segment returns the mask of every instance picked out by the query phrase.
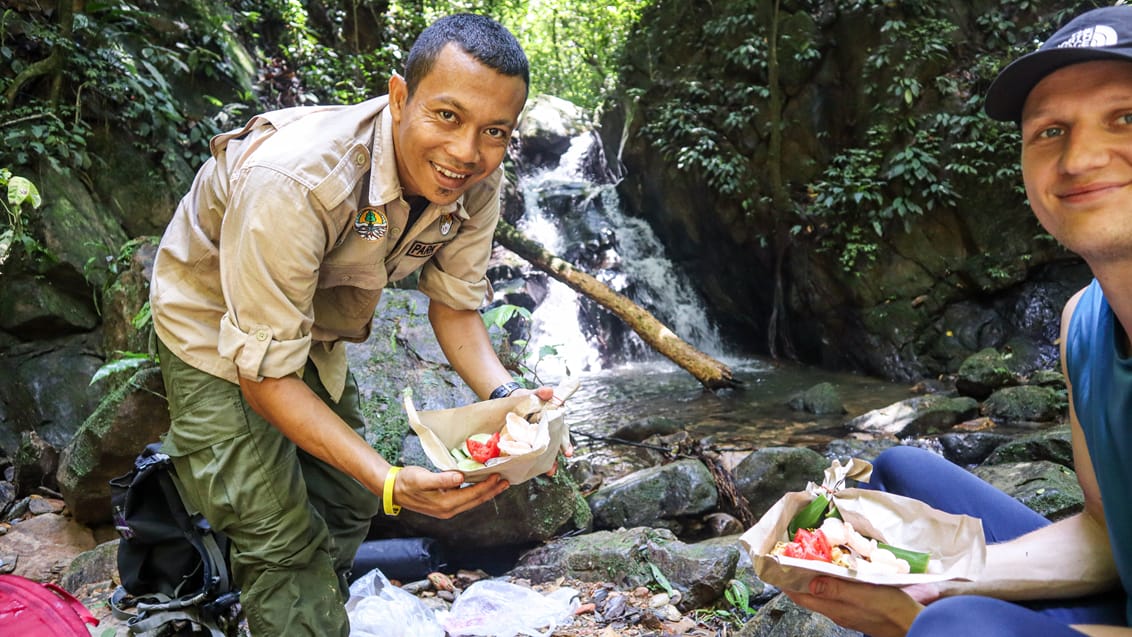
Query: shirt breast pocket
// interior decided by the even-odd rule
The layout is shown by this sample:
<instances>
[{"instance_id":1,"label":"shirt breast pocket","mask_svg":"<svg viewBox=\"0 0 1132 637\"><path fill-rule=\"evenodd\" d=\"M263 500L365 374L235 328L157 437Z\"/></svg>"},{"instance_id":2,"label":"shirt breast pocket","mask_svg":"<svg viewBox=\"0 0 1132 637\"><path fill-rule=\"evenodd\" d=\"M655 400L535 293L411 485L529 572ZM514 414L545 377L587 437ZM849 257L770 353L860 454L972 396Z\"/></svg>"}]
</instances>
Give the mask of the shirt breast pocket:
<instances>
[{"instance_id":1,"label":"shirt breast pocket","mask_svg":"<svg viewBox=\"0 0 1132 637\"><path fill-rule=\"evenodd\" d=\"M320 271L318 287L315 298L315 311L318 323L335 322L335 316L353 319L361 318L366 319L372 317L382 291L387 282L386 270L378 265L329 264L324 263Z\"/></svg>"}]
</instances>

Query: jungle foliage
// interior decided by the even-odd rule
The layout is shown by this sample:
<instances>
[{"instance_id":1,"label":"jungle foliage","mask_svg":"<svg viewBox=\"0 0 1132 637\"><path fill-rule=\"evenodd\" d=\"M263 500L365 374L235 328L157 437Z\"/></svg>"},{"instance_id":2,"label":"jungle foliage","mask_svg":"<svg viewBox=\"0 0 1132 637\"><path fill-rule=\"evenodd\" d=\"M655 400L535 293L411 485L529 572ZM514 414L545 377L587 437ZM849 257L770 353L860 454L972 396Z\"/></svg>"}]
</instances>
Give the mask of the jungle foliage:
<instances>
[{"instance_id":1,"label":"jungle foliage","mask_svg":"<svg viewBox=\"0 0 1132 637\"><path fill-rule=\"evenodd\" d=\"M106 158L106 145L128 148L148 161L153 188L182 192L207 154L207 139L259 110L314 103L352 103L384 93L390 72L401 68L408 46L431 19L455 11L486 12L510 27L524 45L532 62L532 94L551 93L597 110L611 97L645 104L643 133L667 161L706 183L716 198L734 203L750 224L775 229L762 239L779 258L794 241L807 241L836 257L848 272L874 257L881 235L907 227L921 214L957 204L961 184L972 181L1017 190L1014 129L990 121L980 113L981 97L993 73L1007 60L1028 49L1068 15L1098 2L1053 3L1036 0L984 0L959 11L954 3L875 0L734 0L702 4L667 0L81 0L6 3L0 17L0 166L29 175L46 166L96 185L115 169ZM834 99L867 101L867 116L822 133L823 156L790 157L783 135L806 120L789 109L796 94L840 57L864 56L858 87L829 89ZM861 25L852 47L823 31L836 23ZM956 14L965 15L960 38Z\"/></svg>"},{"instance_id":2,"label":"jungle foliage","mask_svg":"<svg viewBox=\"0 0 1132 637\"><path fill-rule=\"evenodd\" d=\"M838 259L847 273L874 259L880 237L894 231L907 231L916 218L933 210L958 206L963 185L973 183L1015 192L1021 202L1016 127L992 121L981 113L983 94L1000 67L1030 49L1072 15L1105 2L1052 3L1029 0L998 0L965 5L918 0L896 3L885 0L850 0L835 3L805 0L744 0L695 6L659 0L646 13L639 36L629 44L636 75L623 74L625 96L632 102L647 105L637 115L651 144L673 165L707 183L722 200L735 203L750 224L777 230L762 237L765 247L777 254L796 241L807 241ZM830 87L826 102L864 103L866 115L844 123L840 129L820 131L821 155L792 156L780 140L792 127L813 125L819 114L791 112L791 100L826 77L858 62L862 73L850 86ZM677 61L666 56L666 45L677 39L696 52Z\"/></svg>"},{"instance_id":3,"label":"jungle foliage","mask_svg":"<svg viewBox=\"0 0 1132 637\"><path fill-rule=\"evenodd\" d=\"M118 143L130 144L154 160L155 179L185 186L193 171L207 156L207 139L258 110L317 103L353 103L385 93L390 72L401 70L409 45L432 19L451 12L472 11L494 16L512 29L532 60L532 93L552 93L595 108L614 77L619 46L647 0L619 0L599 4L577 0L471 0L448 2L436 0L83 0L52 2L10 3L0 16L0 165L13 169L40 164L92 174L107 168L91 145L99 130L112 129Z\"/></svg>"}]
</instances>

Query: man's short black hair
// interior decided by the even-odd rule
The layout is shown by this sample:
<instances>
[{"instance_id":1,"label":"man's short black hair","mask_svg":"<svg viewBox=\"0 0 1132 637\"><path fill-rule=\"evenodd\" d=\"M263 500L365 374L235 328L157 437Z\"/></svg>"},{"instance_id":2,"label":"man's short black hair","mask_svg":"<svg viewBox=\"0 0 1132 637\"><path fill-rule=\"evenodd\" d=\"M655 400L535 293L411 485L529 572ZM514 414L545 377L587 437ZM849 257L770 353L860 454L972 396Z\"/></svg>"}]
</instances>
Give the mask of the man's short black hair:
<instances>
[{"instance_id":1,"label":"man's short black hair","mask_svg":"<svg viewBox=\"0 0 1132 637\"><path fill-rule=\"evenodd\" d=\"M528 89L530 85L528 60L516 38L501 24L488 17L471 14L456 14L440 18L423 31L411 48L406 65L405 81L410 99L416 87L431 70L442 49L449 43L455 43L479 62L503 75L522 78Z\"/></svg>"}]
</instances>

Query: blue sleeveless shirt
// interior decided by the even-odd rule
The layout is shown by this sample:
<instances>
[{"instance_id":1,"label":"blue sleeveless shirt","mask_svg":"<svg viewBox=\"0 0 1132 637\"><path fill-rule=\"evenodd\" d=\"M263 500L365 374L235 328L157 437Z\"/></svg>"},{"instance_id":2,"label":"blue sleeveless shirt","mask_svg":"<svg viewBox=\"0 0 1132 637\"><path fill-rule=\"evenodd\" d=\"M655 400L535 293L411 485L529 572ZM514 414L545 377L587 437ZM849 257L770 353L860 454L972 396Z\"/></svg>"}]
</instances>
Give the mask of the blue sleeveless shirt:
<instances>
[{"instance_id":1,"label":"blue sleeveless shirt","mask_svg":"<svg viewBox=\"0 0 1132 637\"><path fill-rule=\"evenodd\" d=\"M1066 343L1067 370L1073 391L1073 405L1084 434L1100 490L1114 559L1126 594L1126 623L1132 624L1132 598L1128 597L1128 591L1132 591L1132 357L1123 357L1118 349L1122 330L1102 293L1098 282L1094 280L1082 295L1070 319Z\"/></svg>"}]
</instances>

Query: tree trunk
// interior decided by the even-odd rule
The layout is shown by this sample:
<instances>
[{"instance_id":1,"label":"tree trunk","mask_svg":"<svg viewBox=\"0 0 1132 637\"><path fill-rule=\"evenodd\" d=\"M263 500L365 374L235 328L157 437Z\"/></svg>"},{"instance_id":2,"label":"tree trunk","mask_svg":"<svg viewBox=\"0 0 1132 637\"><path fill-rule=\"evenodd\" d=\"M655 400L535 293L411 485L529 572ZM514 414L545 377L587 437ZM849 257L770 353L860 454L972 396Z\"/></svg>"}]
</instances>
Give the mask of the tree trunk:
<instances>
[{"instance_id":1,"label":"tree trunk","mask_svg":"<svg viewBox=\"0 0 1132 637\"><path fill-rule=\"evenodd\" d=\"M728 367L696 349L681 339L646 310L628 298L612 290L592 276L575 268L567 262L548 252L537 243L526 238L517 229L500 219L494 238L502 245L559 281L603 306L628 324L645 342L691 374L710 390L736 386L739 382L733 378L731 371Z\"/></svg>"}]
</instances>

